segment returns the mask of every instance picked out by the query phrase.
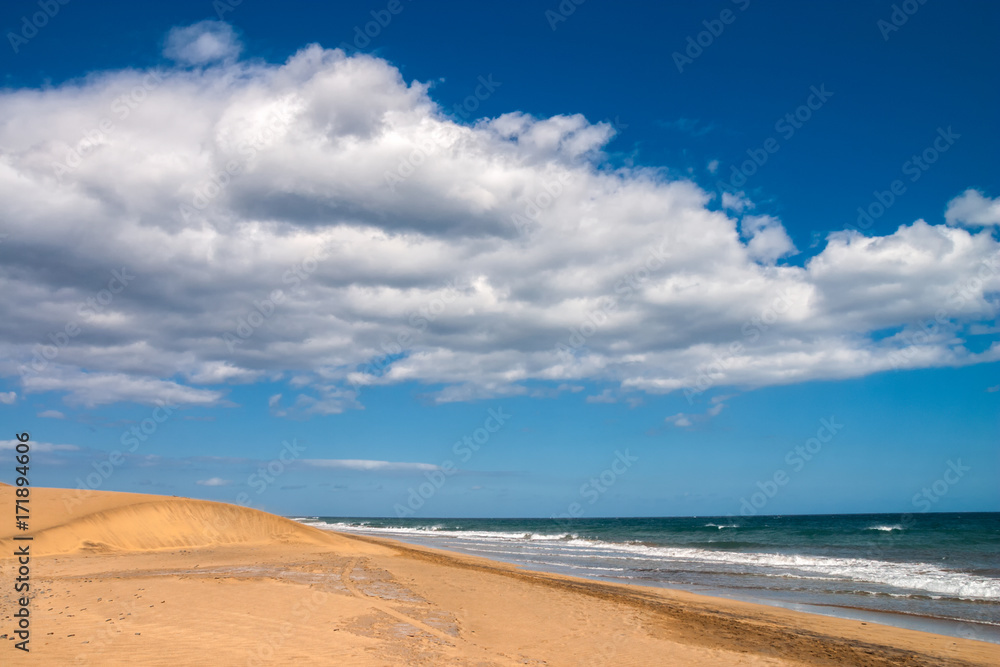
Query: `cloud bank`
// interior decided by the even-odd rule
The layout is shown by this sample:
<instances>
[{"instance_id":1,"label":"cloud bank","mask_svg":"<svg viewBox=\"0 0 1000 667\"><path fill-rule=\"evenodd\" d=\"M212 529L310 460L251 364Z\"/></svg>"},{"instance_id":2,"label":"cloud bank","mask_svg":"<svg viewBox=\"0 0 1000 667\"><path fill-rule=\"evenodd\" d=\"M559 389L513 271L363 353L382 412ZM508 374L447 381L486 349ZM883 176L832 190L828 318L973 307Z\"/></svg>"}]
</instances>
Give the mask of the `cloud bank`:
<instances>
[{"instance_id":1,"label":"cloud bank","mask_svg":"<svg viewBox=\"0 0 1000 667\"><path fill-rule=\"evenodd\" d=\"M965 342L970 324L995 321L1000 283L1000 243L986 230L915 221L884 237L831 232L823 249L803 263L778 218L741 213L752 205L739 197L722 202L690 180L675 180L659 170L609 167L601 151L615 131L576 114L537 119L516 111L469 125L451 119L420 82L406 82L396 68L379 58L308 46L282 64L240 61L232 29L198 25L170 33L167 53L186 67L105 72L54 87L0 92L0 210L1 373L21 383L22 393L60 392L67 403L89 406L120 402L220 405L231 385L284 379L290 388L270 406L294 417L360 408L366 387L405 382L425 383L437 402L532 393L539 384L605 383L619 393L684 391L690 396L723 385L753 386L855 377L890 369L964 365L1000 359L1000 345L974 351ZM952 201L949 222L993 220Z\"/></svg>"}]
</instances>

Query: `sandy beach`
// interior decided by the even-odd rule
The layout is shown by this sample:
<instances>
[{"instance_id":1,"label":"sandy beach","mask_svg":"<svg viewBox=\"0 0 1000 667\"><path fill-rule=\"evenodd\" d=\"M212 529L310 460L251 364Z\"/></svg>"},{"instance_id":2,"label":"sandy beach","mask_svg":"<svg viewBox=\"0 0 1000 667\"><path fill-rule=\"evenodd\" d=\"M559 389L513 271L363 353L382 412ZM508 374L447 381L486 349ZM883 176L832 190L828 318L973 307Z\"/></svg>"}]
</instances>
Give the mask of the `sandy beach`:
<instances>
[{"instance_id":1,"label":"sandy beach","mask_svg":"<svg viewBox=\"0 0 1000 667\"><path fill-rule=\"evenodd\" d=\"M611 584L525 570L506 564L373 538L331 533L258 511L224 504L173 497L93 491L80 498L75 491L36 488L31 490L30 593L30 653L15 649L15 551L27 541L16 541L13 520L0 529L3 568L0 607L2 664L27 665L280 665L284 664L405 665L1000 665L1000 645L821 616L676 591ZM0 507L14 507L14 488L0 486Z\"/></svg>"}]
</instances>

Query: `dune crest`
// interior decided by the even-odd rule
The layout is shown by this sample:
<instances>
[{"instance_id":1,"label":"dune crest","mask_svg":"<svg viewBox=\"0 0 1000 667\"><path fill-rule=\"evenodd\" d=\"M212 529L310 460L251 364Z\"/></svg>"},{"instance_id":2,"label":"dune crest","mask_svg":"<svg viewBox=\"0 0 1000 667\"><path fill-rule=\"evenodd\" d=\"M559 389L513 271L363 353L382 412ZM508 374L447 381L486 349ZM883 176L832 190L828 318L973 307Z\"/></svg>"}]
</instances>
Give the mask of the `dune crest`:
<instances>
[{"instance_id":1,"label":"dune crest","mask_svg":"<svg viewBox=\"0 0 1000 667\"><path fill-rule=\"evenodd\" d=\"M65 523L44 528L33 533L32 553L39 555L59 554L81 551L109 552L114 551L131 552L241 544L299 543L329 546L338 537L325 532L290 520L253 509L213 502L179 498L148 496L152 498L78 516L69 516ZM12 539L0 539L0 548L7 549Z\"/></svg>"}]
</instances>

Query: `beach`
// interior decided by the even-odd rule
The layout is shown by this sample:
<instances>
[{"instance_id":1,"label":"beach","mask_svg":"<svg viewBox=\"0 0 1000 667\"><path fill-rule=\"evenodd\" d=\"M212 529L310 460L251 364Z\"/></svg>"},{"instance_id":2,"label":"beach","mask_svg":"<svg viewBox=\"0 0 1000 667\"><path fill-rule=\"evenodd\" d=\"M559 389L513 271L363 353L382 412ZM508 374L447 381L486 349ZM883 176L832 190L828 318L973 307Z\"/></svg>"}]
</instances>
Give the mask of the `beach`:
<instances>
[{"instance_id":1,"label":"beach","mask_svg":"<svg viewBox=\"0 0 1000 667\"><path fill-rule=\"evenodd\" d=\"M925 631L1000 644L1000 580L995 557L1000 547L1000 513L903 514L862 514L600 518L431 518L291 517L321 529L394 539L402 542L506 562L529 569L618 583L668 588Z\"/></svg>"},{"instance_id":2,"label":"beach","mask_svg":"<svg viewBox=\"0 0 1000 667\"><path fill-rule=\"evenodd\" d=\"M3 568L0 606L2 663L20 665L216 664L223 665L339 664L354 665L988 665L1000 663L1000 645L672 590L604 582L528 570L512 564L374 537L321 529L239 506L167 496L32 488L30 531L17 534L12 520L0 530ZM30 543L30 653L15 649L15 550ZM14 508L14 487L0 486L0 506Z\"/></svg>"}]
</instances>

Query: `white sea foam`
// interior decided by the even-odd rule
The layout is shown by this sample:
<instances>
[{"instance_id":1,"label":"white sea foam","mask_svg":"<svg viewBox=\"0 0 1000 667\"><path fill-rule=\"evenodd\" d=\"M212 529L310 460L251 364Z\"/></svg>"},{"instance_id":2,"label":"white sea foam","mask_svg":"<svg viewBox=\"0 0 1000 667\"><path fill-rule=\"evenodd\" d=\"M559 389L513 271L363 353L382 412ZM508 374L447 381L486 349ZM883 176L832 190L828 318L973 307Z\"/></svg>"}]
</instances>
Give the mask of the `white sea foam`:
<instances>
[{"instance_id":1,"label":"white sea foam","mask_svg":"<svg viewBox=\"0 0 1000 667\"><path fill-rule=\"evenodd\" d=\"M882 525L870 526L865 529L867 530L873 530L885 532L901 531L903 530L903 526L897 524L895 525Z\"/></svg>"},{"instance_id":2,"label":"white sea foam","mask_svg":"<svg viewBox=\"0 0 1000 667\"><path fill-rule=\"evenodd\" d=\"M479 539L489 541L548 541L569 540L579 536L572 533L545 533L490 531L458 530L447 530L437 526L428 528L400 527L374 527L366 525L359 526L341 522L332 524L323 522L311 522L308 524L323 529L344 531L375 532L384 532L401 535L425 536L429 538L450 537L458 539Z\"/></svg>"},{"instance_id":3,"label":"white sea foam","mask_svg":"<svg viewBox=\"0 0 1000 667\"><path fill-rule=\"evenodd\" d=\"M420 537L438 542L445 538L454 538L462 548L477 547L480 552L514 554L526 557L533 553L551 558L614 560L627 567L641 566L665 571L680 569L702 570L706 565L718 566L722 572L814 580L834 580L881 585L904 590L909 594L932 594L965 599L1000 600L1000 579L977 576L924 563L903 563L861 558L847 558L807 555L727 551L682 547L652 546L636 543L618 543L584 539L570 533L536 533L489 531L437 530L403 527L381 528L355 526L345 523L330 524L309 522L318 527L333 530L382 533L405 538ZM520 551L510 552L508 548L516 545Z\"/></svg>"}]
</instances>

